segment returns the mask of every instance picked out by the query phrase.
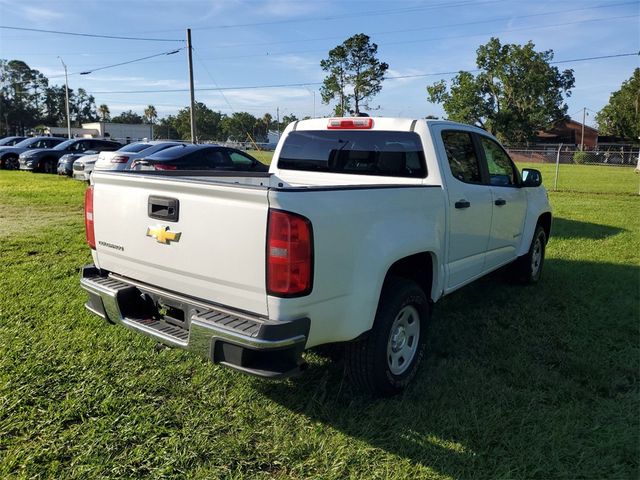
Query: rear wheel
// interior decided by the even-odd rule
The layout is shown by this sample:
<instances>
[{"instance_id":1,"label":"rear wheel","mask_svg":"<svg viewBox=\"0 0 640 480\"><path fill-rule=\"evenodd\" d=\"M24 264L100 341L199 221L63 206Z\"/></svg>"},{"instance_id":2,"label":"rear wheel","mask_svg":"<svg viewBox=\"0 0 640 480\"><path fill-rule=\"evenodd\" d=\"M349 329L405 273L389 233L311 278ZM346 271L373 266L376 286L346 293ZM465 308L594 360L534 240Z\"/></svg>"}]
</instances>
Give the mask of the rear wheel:
<instances>
[{"instance_id":1,"label":"rear wheel","mask_svg":"<svg viewBox=\"0 0 640 480\"><path fill-rule=\"evenodd\" d=\"M14 155L8 155L4 160L3 164L3 168L11 170L14 170L19 168L19 164L18 157Z\"/></svg>"},{"instance_id":2,"label":"rear wheel","mask_svg":"<svg viewBox=\"0 0 640 480\"><path fill-rule=\"evenodd\" d=\"M56 163L54 159L44 159L41 163L40 170L44 172L45 173L55 174L56 172Z\"/></svg>"},{"instance_id":3,"label":"rear wheel","mask_svg":"<svg viewBox=\"0 0 640 480\"><path fill-rule=\"evenodd\" d=\"M407 386L416 374L420 362L424 354L424 347L430 312L427 297L415 282L401 278L390 278L385 284L372 330L363 337L346 345L345 361L348 374L353 384L360 389L376 395L388 396L399 393Z\"/></svg>"}]
</instances>

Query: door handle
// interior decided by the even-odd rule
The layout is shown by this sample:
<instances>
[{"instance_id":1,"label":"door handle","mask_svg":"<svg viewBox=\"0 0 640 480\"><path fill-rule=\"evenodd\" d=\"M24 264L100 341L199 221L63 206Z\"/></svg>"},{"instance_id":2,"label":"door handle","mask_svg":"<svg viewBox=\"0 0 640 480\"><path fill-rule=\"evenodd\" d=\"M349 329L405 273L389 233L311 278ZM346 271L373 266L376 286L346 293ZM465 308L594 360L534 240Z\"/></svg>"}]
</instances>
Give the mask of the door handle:
<instances>
[{"instance_id":1,"label":"door handle","mask_svg":"<svg viewBox=\"0 0 640 480\"><path fill-rule=\"evenodd\" d=\"M455 208L458 209L465 209L470 207L471 205L469 201L463 199L456 202L455 203Z\"/></svg>"},{"instance_id":2,"label":"door handle","mask_svg":"<svg viewBox=\"0 0 640 480\"><path fill-rule=\"evenodd\" d=\"M179 200L174 198L155 196L149 196L148 201L148 216L155 219L173 222L177 222L179 218Z\"/></svg>"},{"instance_id":3,"label":"door handle","mask_svg":"<svg viewBox=\"0 0 640 480\"><path fill-rule=\"evenodd\" d=\"M498 199L493 203L497 206L503 206L507 204L506 200L502 199Z\"/></svg>"}]
</instances>

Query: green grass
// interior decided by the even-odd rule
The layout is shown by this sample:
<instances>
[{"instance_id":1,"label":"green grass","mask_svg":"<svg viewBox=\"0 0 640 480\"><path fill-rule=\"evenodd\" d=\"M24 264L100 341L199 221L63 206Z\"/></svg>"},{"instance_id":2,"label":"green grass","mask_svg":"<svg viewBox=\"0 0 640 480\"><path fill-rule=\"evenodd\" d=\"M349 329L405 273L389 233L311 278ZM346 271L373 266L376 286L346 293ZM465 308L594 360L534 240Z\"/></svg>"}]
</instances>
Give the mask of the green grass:
<instances>
[{"instance_id":1,"label":"green grass","mask_svg":"<svg viewBox=\"0 0 640 480\"><path fill-rule=\"evenodd\" d=\"M248 150L247 153L263 163L269 165L271 164L272 157L273 155L273 151L266 151Z\"/></svg>"},{"instance_id":2,"label":"green grass","mask_svg":"<svg viewBox=\"0 0 640 480\"><path fill-rule=\"evenodd\" d=\"M632 167L559 164L557 187L558 191L568 191L588 193L615 193L638 194L640 190L640 176ZM543 175L543 181L547 189L553 190L555 186L555 178L556 168L555 164L525 163L517 163L520 169L527 167L540 170Z\"/></svg>"},{"instance_id":3,"label":"green grass","mask_svg":"<svg viewBox=\"0 0 640 480\"><path fill-rule=\"evenodd\" d=\"M379 401L355 393L344 378L342 366L315 353L307 354L312 367L301 377L277 384L237 374L176 349L155 350L153 341L119 327L110 326L84 310L77 269L91 260L83 239L82 204L83 183L52 176L0 171L0 478L434 478L638 478L640 446L639 398L640 362L638 321L639 307L640 198L632 195L550 194L556 217L542 283L532 287L513 286L498 272L449 296L436 305L425 362L413 384L402 396Z\"/></svg>"}]
</instances>

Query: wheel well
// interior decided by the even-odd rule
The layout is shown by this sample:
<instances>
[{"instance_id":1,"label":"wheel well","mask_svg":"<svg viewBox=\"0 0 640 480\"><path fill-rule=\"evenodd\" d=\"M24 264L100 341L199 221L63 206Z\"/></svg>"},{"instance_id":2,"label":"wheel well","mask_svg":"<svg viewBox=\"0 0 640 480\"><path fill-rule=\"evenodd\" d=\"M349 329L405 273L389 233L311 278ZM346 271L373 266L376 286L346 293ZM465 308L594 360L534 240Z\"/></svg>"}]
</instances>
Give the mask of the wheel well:
<instances>
[{"instance_id":1,"label":"wheel well","mask_svg":"<svg viewBox=\"0 0 640 480\"><path fill-rule=\"evenodd\" d=\"M537 222L538 225L542 226L545 232L546 239L547 243L550 237L551 230L552 216L550 212L546 212L541 215L540 216Z\"/></svg>"},{"instance_id":2,"label":"wheel well","mask_svg":"<svg viewBox=\"0 0 640 480\"><path fill-rule=\"evenodd\" d=\"M422 252L401 259L395 262L389 269L385 278L385 284L390 277L400 277L409 279L415 282L421 287L427 298L431 299L431 295L433 280L433 260L431 252Z\"/></svg>"}]
</instances>

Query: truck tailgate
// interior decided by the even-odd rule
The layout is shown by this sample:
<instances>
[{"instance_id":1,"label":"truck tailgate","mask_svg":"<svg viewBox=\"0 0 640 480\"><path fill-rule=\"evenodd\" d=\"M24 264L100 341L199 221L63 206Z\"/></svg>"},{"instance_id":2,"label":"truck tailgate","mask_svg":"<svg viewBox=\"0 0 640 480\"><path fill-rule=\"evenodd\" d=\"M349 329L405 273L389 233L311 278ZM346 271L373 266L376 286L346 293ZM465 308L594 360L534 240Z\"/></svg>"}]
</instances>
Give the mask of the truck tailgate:
<instances>
[{"instance_id":1,"label":"truck tailgate","mask_svg":"<svg viewBox=\"0 0 640 480\"><path fill-rule=\"evenodd\" d=\"M132 279L175 292L262 315L268 315L265 279L265 248L268 208L267 187L247 185L227 185L210 181L184 178L150 177L133 174L119 174L94 172L94 213L96 246L95 259L98 267ZM178 220L174 221L150 218L149 205L152 196L178 201ZM150 236L159 231L164 232L167 226L168 231L181 234L174 241Z\"/></svg>"}]
</instances>

